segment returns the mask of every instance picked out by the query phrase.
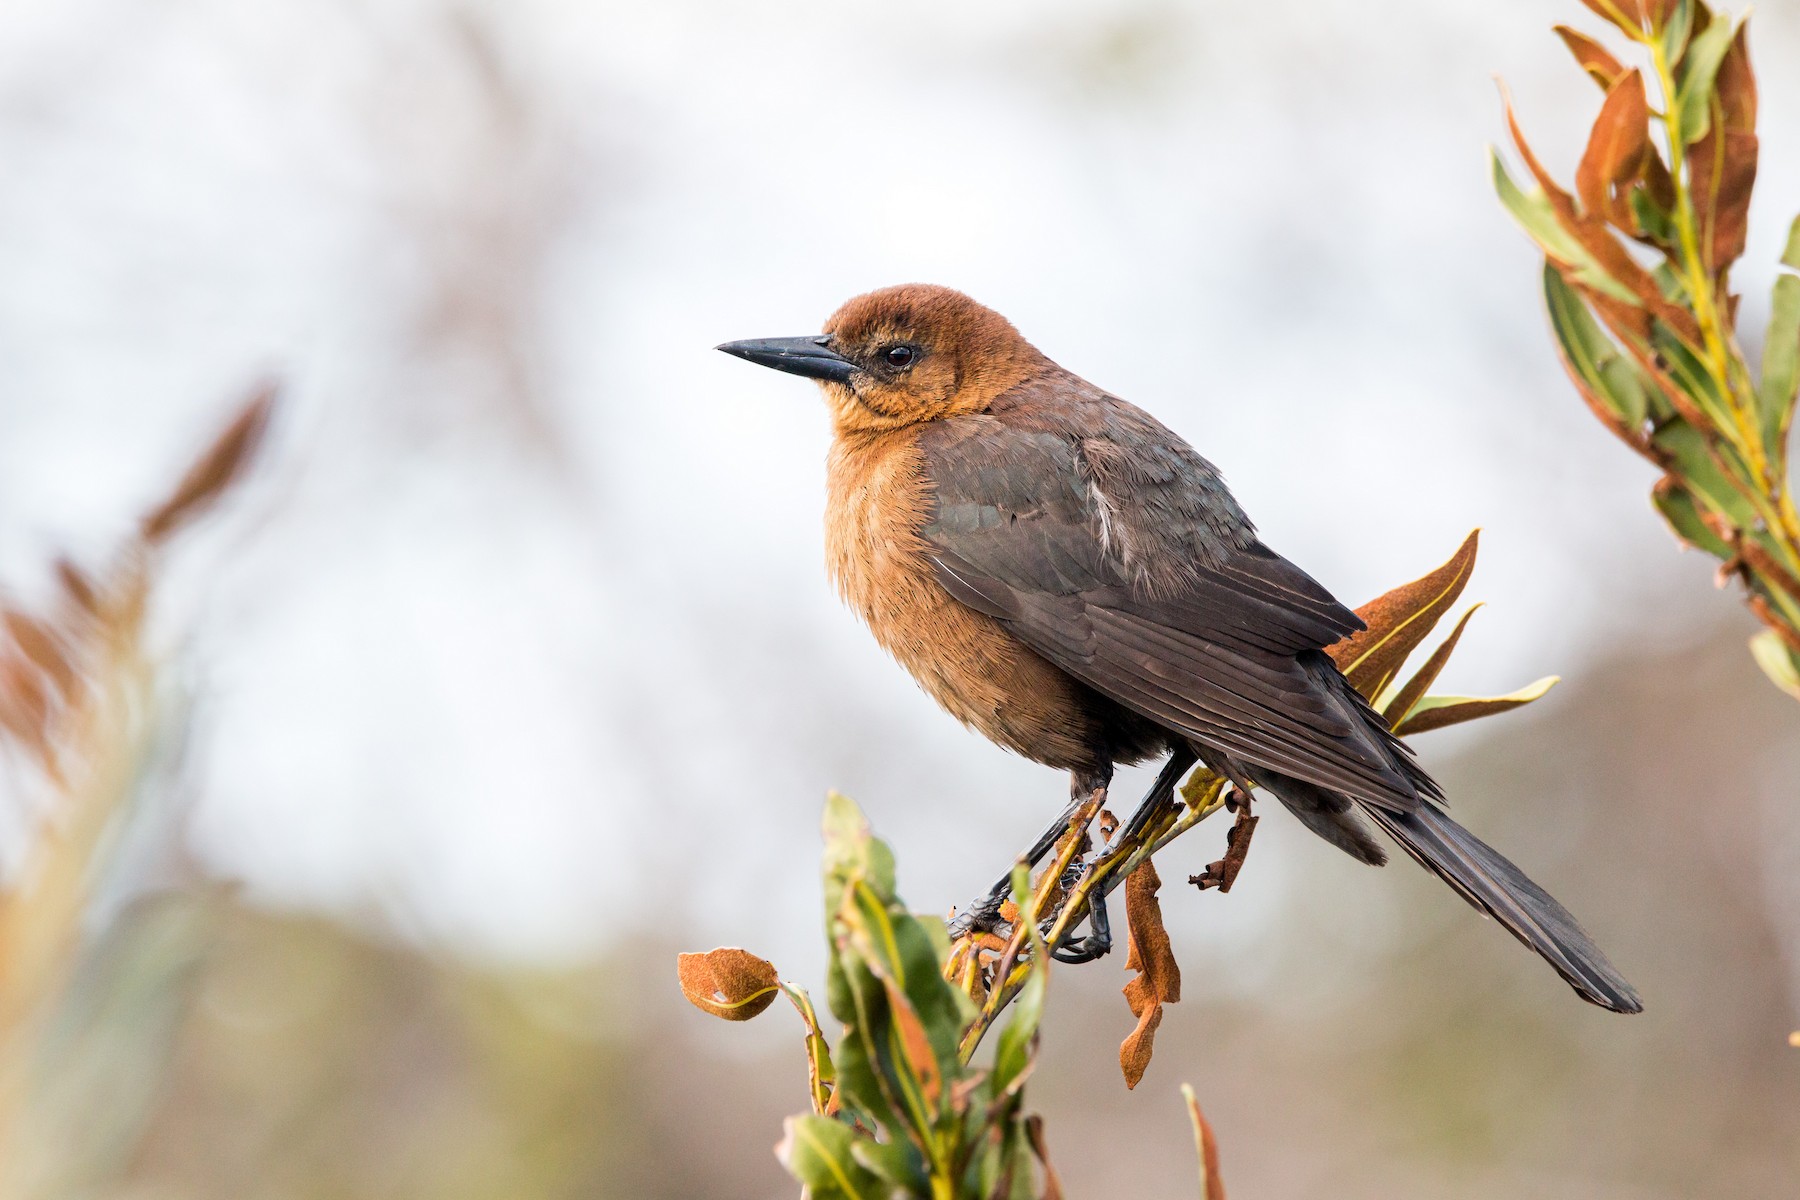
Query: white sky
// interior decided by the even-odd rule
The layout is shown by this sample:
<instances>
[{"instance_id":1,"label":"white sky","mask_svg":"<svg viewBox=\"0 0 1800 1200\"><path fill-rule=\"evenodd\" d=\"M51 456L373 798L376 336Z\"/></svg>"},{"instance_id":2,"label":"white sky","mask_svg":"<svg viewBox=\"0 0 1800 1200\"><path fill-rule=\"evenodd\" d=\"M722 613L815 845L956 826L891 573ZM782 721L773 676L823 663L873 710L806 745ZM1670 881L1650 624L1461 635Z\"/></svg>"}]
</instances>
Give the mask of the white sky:
<instances>
[{"instance_id":1,"label":"white sky","mask_svg":"<svg viewBox=\"0 0 1800 1200\"><path fill-rule=\"evenodd\" d=\"M1445 685L1502 691L1546 673L1576 674L1596 641L1671 635L1688 605L1722 609L1700 558L1679 558L1643 499L1652 476L1592 423L1560 373L1537 305L1535 256L1489 195L1483 147L1502 133L1493 75L1511 82L1528 131L1566 176L1598 96L1548 33L1565 3L995 4L466 4L38 0L0 15L0 580L29 595L56 548L95 563L259 374L278 370L290 385L265 482L172 562L163 625L199 695L194 836L207 861L273 899L362 911L415 931L507 953L567 952L664 922L775 951L810 948L817 804L829 785L857 795L899 847L911 900L930 908L960 900L1053 812L1063 780L989 748L939 714L834 603L819 563L825 419L810 388L712 352L728 338L809 332L850 293L909 279L953 284L1002 310L1055 359L1153 411L1221 466L1268 539L1352 603L1437 564L1473 525L1487 530L1472 596L1488 601ZM1767 137L1742 287L1753 331L1800 183L1792 138ZM1765 126L1800 126L1793 74L1763 71ZM1765 59L1800 46L1796 12L1774 4L1756 17Z\"/></svg>"}]
</instances>

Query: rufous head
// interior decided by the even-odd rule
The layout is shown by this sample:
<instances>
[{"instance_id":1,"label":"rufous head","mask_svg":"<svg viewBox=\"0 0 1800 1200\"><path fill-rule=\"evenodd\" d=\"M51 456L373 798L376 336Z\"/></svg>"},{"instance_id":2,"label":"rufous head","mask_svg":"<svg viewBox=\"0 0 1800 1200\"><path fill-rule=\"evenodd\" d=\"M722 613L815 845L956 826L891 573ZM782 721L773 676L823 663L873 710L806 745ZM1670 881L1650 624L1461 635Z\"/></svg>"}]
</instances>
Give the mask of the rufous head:
<instances>
[{"instance_id":1,"label":"rufous head","mask_svg":"<svg viewBox=\"0 0 1800 1200\"><path fill-rule=\"evenodd\" d=\"M823 334L805 337L749 340L720 345L720 350L772 368L815 379L821 385L839 433L883 431L987 408L996 397L1042 368L1047 362L1004 317L957 291L935 285L911 284L879 289L849 300L826 321Z\"/></svg>"}]
</instances>

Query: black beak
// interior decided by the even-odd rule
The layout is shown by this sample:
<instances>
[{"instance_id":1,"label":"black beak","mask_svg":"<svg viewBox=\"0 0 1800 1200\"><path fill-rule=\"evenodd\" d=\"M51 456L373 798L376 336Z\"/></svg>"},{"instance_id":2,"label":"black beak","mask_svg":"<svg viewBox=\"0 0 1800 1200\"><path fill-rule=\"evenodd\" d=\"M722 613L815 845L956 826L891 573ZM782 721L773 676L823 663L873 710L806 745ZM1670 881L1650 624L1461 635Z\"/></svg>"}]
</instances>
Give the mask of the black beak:
<instances>
[{"instance_id":1,"label":"black beak","mask_svg":"<svg viewBox=\"0 0 1800 1200\"><path fill-rule=\"evenodd\" d=\"M721 351L767 367L804 377L841 383L846 383L858 368L856 364L830 349L828 334L794 338L753 339L726 343L715 348Z\"/></svg>"}]
</instances>

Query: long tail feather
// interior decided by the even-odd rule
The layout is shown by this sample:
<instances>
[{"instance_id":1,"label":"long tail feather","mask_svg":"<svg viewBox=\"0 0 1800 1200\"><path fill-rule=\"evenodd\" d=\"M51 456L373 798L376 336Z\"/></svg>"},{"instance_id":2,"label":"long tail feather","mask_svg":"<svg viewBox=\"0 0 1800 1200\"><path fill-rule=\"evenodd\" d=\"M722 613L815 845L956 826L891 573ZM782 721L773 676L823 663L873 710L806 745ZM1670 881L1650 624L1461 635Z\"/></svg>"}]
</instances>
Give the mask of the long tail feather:
<instances>
[{"instance_id":1,"label":"long tail feather","mask_svg":"<svg viewBox=\"0 0 1800 1200\"><path fill-rule=\"evenodd\" d=\"M1361 805L1364 814L1386 831L1405 851L1464 896L1474 906L1498 921L1548 962L1585 1000L1619 1013L1641 1012L1642 1000L1572 916L1561 904L1526 876L1520 869L1426 800L1414 811L1403 814L1371 805Z\"/></svg>"}]
</instances>

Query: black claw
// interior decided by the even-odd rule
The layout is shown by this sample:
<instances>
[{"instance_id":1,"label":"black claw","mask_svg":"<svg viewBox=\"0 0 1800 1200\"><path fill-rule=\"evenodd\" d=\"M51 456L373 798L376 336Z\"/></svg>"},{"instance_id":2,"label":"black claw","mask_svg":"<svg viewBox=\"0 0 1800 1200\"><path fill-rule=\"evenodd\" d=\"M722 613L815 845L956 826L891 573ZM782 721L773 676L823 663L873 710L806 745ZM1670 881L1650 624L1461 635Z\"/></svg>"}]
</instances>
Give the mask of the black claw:
<instances>
[{"instance_id":1,"label":"black claw","mask_svg":"<svg viewBox=\"0 0 1800 1200\"><path fill-rule=\"evenodd\" d=\"M1090 934L1079 941L1067 944L1060 944L1051 950L1052 957L1060 962L1078 964L1094 961L1108 954L1113 946L1106 900L1104 896L1096 894L1090 900Z\"/></svg>"},{"instance_id":2,"label":"black claw","mask_svg":"<svg viewBox=\"0 0 1800 1200\"><path fill-rule=\"evenodd\" d=\"M1010 925L999 917L1005 894L995 890L975 901L947 922L947 932L953 941L975 931L997 933L1004 929L1010 934Z\"/></svg>"}]
</instances>

